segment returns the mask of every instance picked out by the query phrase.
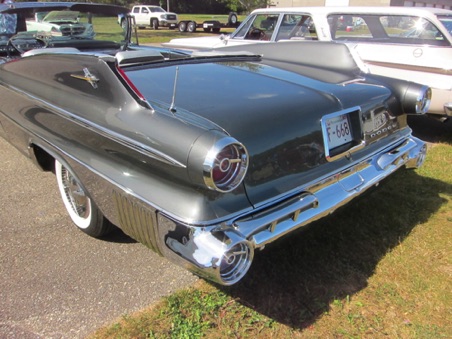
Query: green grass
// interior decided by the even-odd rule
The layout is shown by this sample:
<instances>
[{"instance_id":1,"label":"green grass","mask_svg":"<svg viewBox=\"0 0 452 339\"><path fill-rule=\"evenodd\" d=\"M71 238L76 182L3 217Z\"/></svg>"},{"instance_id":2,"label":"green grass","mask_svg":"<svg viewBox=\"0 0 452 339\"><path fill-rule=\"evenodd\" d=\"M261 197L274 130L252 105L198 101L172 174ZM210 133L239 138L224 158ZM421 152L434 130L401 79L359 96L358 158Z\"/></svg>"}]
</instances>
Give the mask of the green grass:
<instances>
[{"instance_id":1,"label":"green grass","mask_svg":"<svg viewBox=\"0 0 452 339\"><path fill-rule=\"evenodd\" d=\"M426 140L432 139L425 165L416 171L400 171L371 193L362 197L328 217L313 224L303 232L292 235L256 254L251 270L242 282L232 287L220 287L202 280L193 287L183 290L138 313L124 316L109 327L100 329L90 338L231 338L448 338L452 337L451 316L452 299L451 286L452 269L450 240L452 236L452 122L442 126L434 122L433 129L422 133ZM425 120L412 122L425 127Z\"/></svg>"}]
</instances>

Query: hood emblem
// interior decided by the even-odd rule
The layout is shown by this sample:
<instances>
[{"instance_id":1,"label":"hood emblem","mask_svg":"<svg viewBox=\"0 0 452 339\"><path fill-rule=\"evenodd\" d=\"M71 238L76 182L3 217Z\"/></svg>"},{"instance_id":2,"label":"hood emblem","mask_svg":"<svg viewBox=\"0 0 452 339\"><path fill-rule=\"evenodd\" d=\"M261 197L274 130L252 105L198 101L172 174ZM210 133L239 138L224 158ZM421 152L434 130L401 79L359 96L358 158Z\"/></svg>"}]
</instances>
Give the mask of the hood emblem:
<instances>
[{"instance_id":1,"label":"hood emblem","mask_svg":"<svg viewBox=\"0 0 452 339\"><path fill-rule=\"evenodd\" d=\"M97 82L101 81L95 76L96 75L91 74L88 68L83 68L84 76L77 75L75 74L71 74L71 77L78 79L84 80L88 82L94 89L97 89Z\"/></svg>"}]
</instances>

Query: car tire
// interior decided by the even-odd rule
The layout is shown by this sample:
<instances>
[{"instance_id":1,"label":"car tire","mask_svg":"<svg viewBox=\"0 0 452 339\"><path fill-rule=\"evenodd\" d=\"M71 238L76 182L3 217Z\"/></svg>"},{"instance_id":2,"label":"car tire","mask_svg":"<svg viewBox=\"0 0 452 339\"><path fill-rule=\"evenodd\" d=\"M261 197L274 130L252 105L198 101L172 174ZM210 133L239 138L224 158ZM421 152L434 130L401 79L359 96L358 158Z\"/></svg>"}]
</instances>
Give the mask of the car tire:
<instances>
[{"instance_id":1,"label":"car tire","mask_svg":"<svg viewBox=\"0 0 452 339\"><path fill-rule=\"evenodd\" d=\"M190 21L189 23L188 21L187 28L187 32L192 33L194 33L195 32L197 27L196 26L196 22L192 21Z\"/></svg>"},{"instance_id":2,"label":"car tire","mask_svg":"<svg viewBox=\"0 0 452 339\"><path fill-rule=\"evenodd\" d=\"M158 20L156 19L151 19L150 25L152 29L157 30L158 30L159 26Z\"/></svg>"},{"instance_id":3,"label":"car tire","mask_svg":"<svg viewBox=\"0 0 452 339\"><path fill-rule=\"evenodd\" d=\"M221 29L219 28L213 28L212 31L214 33L219 33Z\"/></svg>"},{"instance_id":4,"label":"car tire","mask_svg":"<svg viewBox=\"0 0 452 339\"><path fill-rule=\"evenodd\" d=\"M183 21L178 24L178 28L180 32L185 32L187 29L187 22Z\"/></svg>"},{"instance_id":5,"label":"car tire","mask_svg":"<svg viewBox=\"0 0 452 339\"><path fill-rule=\"evenodd\" d=\"M65 207L71 219L80 230L89 235L97 238L107 234L113 229L113 225L106 219L96 205L88 196L80 181L75 176L72 171L63 165L57 160L55 160L55 172L60 193Z\"/></svg>"},{"instance_id":6,"label":"car tire","mask_svg":"<svg viewBox=\"0 0 452 339\"><path fill-rule=\"evenodd\" d=\"M210 33L211 32L211 28L205 28L203 29L205 33Z\"/></svg>"}]
</instances>

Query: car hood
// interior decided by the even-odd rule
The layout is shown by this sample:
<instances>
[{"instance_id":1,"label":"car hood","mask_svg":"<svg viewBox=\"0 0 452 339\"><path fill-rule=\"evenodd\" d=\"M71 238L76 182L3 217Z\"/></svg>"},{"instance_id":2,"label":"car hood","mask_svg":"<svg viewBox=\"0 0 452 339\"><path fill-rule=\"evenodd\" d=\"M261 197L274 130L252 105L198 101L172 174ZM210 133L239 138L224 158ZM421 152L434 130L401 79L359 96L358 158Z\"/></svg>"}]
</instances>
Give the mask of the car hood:
<instances>
[{"instance_id":1,"label":"car hood","mask_svg":"<svg viewBox=\"0 0 452 339\"><path fill-rule=\"evenodd\" d=\"M220 127L246 146L250 157L250 166L244 182L249 200L256 206L276 196L283 195L301 185L307 183L344 165L341 161L331 162L326 161L320 120L324 115L364 104L369 108L380 105L391 97L391 93L387 88L377 84L364 83L353 76L341 75L335 78L346 80L340 83L319 81L318 78L327 78L323 70L317 69L316 74L320 75L317 79L261 64L257 62L220 62L216 63L198 63L175 66L153 68L145 70L128 71L127 75L151 104L176 108L174 116L179 119L184 118L176 112L181 108L210 121L212 129ZM174 88L174 93L167 90Z\"/></svg>"}]
</instances>

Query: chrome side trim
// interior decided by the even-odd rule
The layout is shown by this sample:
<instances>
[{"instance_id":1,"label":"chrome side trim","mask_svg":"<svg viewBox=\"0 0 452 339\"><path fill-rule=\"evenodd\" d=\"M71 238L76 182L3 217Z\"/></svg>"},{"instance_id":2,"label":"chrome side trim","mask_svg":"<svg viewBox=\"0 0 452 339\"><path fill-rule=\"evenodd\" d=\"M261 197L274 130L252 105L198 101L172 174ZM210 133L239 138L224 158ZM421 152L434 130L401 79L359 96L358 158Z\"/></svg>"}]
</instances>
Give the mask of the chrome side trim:
<instances>
[{"instance_id":1,"label":"chrome side trim","mask_svg":"<svg viewBox=\"0 0 452 339\"><path fill-rule=\"evenodd\" d=\"M107 128L101 126L70 112L45 101L40 98L25 92L11 85L4 84L4 86L9 88L24 96L40 103L45 107L50 108L54 113L70 120L103 136L104 137L136 151L144 155L171 165L186 168L186 165L162 152L148 146L133 139L129 138Z\"/></svg>"},{"instance_id":2,"label":"chrome side trim","mask_svg":"<svg viewBox=\"0 0 452 339\"><path fill-rule=\"evenodd\" d=\"M449 75L451 71L440 67L436 67L420 66L406 64L400 63L382 62L376 61L364 60L365 64L371 65L390 68L397 69L401 69L414 72L420 72L437 74L444 75Z\"/></svg>"}]
</instances>

